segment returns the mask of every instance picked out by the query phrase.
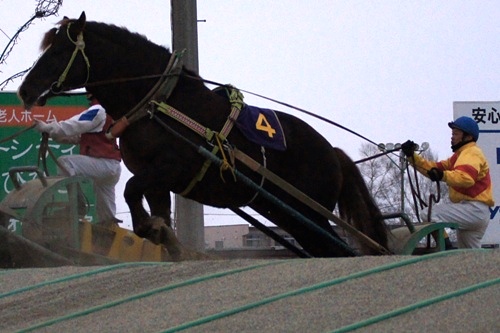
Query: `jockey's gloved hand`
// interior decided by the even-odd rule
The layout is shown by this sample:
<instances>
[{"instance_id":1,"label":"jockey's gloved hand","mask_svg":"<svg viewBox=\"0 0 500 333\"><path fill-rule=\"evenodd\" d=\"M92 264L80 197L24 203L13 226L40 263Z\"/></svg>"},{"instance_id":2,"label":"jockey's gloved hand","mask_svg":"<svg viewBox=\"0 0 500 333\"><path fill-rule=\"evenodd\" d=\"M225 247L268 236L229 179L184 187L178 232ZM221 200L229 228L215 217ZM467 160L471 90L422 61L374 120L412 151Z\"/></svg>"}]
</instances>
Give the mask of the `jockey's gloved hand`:
<instances>
[{"instance_id":1,"label":"jockey's gloved hand","mask_svg":"<svg viewBox=\"0 0 500 333\"><path fill-rule=\"evenodd\" d=\"M412 157L416 148L417 145L412 141L410 140L408 140L401 145L401 149L405 155L405 156L410 157Z\"/></svg>"},{"instance_id":2,"label":"jockey's gloved hand","mask_svg":"<svg viewBox=\"0 0 500 333\"><path fill-rule=\"evenodd\" d=\"M441 181L444 175L444 172L441 170L437 168L433 168L427 172L427 174L432 181L436 181L437 182Z\"/></svg>"},{"instance_id":3,"label":"jockey's gloved hand","mask_svg":"<svg viewBox=\"0 0 500 333\"><path fill-rule=\"evenodd\" d=\"M34 125L35 125L34 129L41 133L49 133L50 127L49 125L44 122L40 120L35 119L34 121Z\"/></svg>"}]
</instances>

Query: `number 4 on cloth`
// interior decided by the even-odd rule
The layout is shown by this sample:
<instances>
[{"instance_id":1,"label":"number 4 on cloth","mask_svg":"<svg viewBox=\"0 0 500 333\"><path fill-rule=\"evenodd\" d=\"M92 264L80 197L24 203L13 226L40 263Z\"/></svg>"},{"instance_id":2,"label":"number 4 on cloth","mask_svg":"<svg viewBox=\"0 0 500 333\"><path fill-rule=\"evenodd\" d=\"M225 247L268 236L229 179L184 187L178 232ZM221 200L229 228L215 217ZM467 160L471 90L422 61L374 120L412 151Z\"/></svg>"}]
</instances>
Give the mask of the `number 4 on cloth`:
<instances>
[{"instance_id":1,"label":"number 4 on cloth","mask_svg":"<svg viewBox=\"0 0 500 333\"><path fill-rule=\"evenodd\" d=\"M262 113L260 113L257 120L256 124L256 129L266 132L270 138L273 138L274 134L276 134L276 130L272 127L266 118Z\"/></svg>"},{"instance_id":2,"label":"number 4 on cloth","mask_svg":"<svg viewBox=\"0 0 500 333\"><path fill-rule=\"evenodd\" d=\"M275 110L266 109L248 105L245 105L236 121L236 125L248 140L264 147L281 151L286 151L286 142L283 130Z\"/></svg>"}]
</instances>

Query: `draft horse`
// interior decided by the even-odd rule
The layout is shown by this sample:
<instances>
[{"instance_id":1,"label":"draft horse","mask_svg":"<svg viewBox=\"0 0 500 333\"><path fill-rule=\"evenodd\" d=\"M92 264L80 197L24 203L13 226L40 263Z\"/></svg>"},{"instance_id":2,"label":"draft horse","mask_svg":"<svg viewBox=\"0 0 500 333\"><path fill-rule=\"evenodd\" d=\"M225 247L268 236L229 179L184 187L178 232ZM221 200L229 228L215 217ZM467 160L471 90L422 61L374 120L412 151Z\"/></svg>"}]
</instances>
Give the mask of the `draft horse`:
<instances>
[{"instance_id":1,"label":"draft horse","mask_svg":"<svg viewBox=\"0 0 500 333\"><path fill-rule=\"evenodd\" d=\"M261 145L249 141L240 128L233 125L232 106L228 98L209 89L198 75L183 66L174 74L164 74L173 56L169 50L151 42L141 35L113 25L86 20L85 12L77 19L64 18L57 26L46 33L41 46L44 52L19 87L18 94L28 110L36 105L43 105L47 99L61 92L82 88L94 94L114 120L120 120L132 110L142 113L151 106L151 100L164 103L205 128L217 132L229 124L230 129L217 156L228 155L227 147L235 147L263 165L330 211L339 205L340 216L383 247L387 245L387 232L380 212L371 197L357 167L342 150L335 148L310 125L296 117L276 111L286 142L286 150L262 149ZM199 181L193 181L207 161L180 138L149 117L132 114L120 138L120 147L124 162L133 175L127 182L124 197L130 209L134 231L140 236L163 242L171 253L180 253L182 248L170 228L170 191L203 204L223 208L248 206L293 236L306 252L317 257L337 257L351 255L344 247L334 245L322 235L305 228L276 205L232 177L229 171L222 171L214 165L208 167ZM245 165L236 161L234 167L267 191L298 211L330 234L338 237L327 219L291 196L287 192L253 172ZM216 144L164 113L156 112L164 124L196 145L204 147L211 151ZM164 221L161 229L153 227L159 216ZM151 215L143 208L143 197L148 201ZM362 253L375 254L371 248L362 245ZM157 86L162 79L161 87L173 85L168 89Z\"/></svg>"}]
</instances>

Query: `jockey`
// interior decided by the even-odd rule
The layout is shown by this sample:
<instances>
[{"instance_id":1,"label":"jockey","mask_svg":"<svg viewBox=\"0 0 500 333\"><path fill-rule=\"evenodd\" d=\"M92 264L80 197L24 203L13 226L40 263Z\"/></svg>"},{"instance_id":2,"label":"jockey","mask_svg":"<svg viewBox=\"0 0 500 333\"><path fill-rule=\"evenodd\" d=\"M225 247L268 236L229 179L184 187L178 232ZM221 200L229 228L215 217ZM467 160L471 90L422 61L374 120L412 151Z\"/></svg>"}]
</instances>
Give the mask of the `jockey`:
<instances>
[{"instance_id":1,"label":"jockey","mask_svg":"<svg viewBox=\"0 0 500 333\"><path fill-rule=\"evenodd\" d=\"M410 161L418 171L428 177L433 181L444 181L449 187L449 196L451 203L440 203L434 208L430 222L456 222L459 227L457 232L458 248L480 248L482 239L490 219L489 207L494 206L492 187L488 162L483 152L476 143L479 136L479 128L476 122L470 117L460 117L447 125L452 129L451 141L451 148L454 153L450 158L437 162L427 160L414 152L415 143L409 140L402 145L402 150L407 157L411 157Z\"/></svg>"},{"instance_id":2,"label":"jockey","mask_svg":"<svg viewBox=\"0 0 500 333\"><path fill-rule=\"evenodd\" d=\"M120 222L116 219L115 186L119 180L121 172L121 155L115 139L110 140L104 135L113 120L106 114L105 110L90 92L87 96L90 107L81 113L63 121L46 123L39 120L34 121L35 129L42 133L48 133L51 138L60 143L80 144L80 155L66 155L58 158L58 162L62 169L58 173L68 176L84 176L92 179L94 184L97 217L98 223L106 225Z\"/></svg>"}]
</instances>

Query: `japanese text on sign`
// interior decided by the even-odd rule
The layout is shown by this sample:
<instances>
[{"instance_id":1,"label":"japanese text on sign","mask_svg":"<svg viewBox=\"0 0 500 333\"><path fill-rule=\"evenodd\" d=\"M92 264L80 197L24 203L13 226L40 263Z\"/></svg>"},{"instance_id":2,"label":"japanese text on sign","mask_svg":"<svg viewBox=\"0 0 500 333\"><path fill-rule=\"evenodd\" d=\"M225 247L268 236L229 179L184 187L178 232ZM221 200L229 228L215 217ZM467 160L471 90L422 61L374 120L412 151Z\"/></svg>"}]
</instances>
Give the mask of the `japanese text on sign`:
<instances>
[{"instance_id":1,"label":"japanese text on sign","mask_svg":"<svg viewBox=\"0 0 500 333\"><path fill-rule=\"evenodd\" d=\"M497 110L497 109L493 107L492 106L490 110L488 110L484 108L477 107L477 108L472 109L472 117L477 123L481 123L485 124L488 123L492 124L496 124L500 122L500 115Z\"/></svg>"},{"instance_id":2,"label":"japanese text on sign","mask_svg":"<svg viewBox=\"0 0 500 333\"><path fill-rule=\"evenodd\" d=\"M41 120L47 122L57 121L57 117L52 110L37 113L27 110L21 110L17 108L2 108L0 111L0 124L18 125L31 124L34 119Z\"/></svg>"}]
</instances>

